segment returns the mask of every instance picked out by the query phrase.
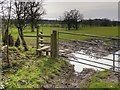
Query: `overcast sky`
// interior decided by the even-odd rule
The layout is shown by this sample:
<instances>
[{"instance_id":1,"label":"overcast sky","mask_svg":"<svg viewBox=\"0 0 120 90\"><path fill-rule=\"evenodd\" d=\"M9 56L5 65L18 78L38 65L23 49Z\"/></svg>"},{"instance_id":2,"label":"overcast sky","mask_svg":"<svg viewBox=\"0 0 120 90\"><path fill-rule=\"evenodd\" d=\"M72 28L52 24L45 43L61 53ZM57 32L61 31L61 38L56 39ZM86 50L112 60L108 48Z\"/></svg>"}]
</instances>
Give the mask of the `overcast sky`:
<instances>
[{"instance_id":1,"label":"overcast sky","mask_svg":"<svg viewBox=\"0 0 120 90\"><path fill-rule=\"evenodd\" d=\"M108 18L112 20L118 20L118 2L54 2L50 1L52 2L45 2L44 8L45 8L47 13L44 17L44 18L51 19L58 19L60 15L61 16L63 15L64 11L68 11L72 9L76 9L80 11L81 15L82 13L84 17L84 19L95 18Z\"/></svg>"}]
</instances>

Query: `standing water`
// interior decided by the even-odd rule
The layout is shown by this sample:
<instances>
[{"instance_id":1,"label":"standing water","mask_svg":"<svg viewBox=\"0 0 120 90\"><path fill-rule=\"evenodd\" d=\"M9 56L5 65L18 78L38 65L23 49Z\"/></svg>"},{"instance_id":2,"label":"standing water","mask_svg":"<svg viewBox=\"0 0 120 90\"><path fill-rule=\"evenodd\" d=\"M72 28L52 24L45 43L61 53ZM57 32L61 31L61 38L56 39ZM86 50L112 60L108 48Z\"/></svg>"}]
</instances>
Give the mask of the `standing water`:
<instances>
[{"instance_id":1,"label":"standing water","mask_svg":"<svg viewBox=\"0 0 120 90\"><path fill-rule=\"evenodd\" d=\"M83 63L90 64L95 66L102 67L106 69L112 69L112 67L110 67L113 66L113 61L110 61L105 59L99 58L100 59L93 57L88 56L90 55L84 55L75 53L71 53L76 57L86 59L91 61L86 61L81 59L77 59L69 58L72 60L78 61ZM104 70L96 67L95 67L83 64L72 61L69 62L72 64L73 64L76 72L80 72L84 69L82 68L92 68L96 70ZM113 60L113 54L111 54L109 55L102 58L105 58ZM119 60L118 57L119 59L118 55L115 55L115 61L118 61ZM120 65L119 67L118 62L115 62L115 66L120 68ZM115 52L115 54L120 54L120 49L119 51ZM102 65L103 64L97 64L100 63L107 64L111 66ZM89 62L92 61L98 62L99 63ZM83 53L81 50L80 53Z\"/></svg>"}]
</instances>

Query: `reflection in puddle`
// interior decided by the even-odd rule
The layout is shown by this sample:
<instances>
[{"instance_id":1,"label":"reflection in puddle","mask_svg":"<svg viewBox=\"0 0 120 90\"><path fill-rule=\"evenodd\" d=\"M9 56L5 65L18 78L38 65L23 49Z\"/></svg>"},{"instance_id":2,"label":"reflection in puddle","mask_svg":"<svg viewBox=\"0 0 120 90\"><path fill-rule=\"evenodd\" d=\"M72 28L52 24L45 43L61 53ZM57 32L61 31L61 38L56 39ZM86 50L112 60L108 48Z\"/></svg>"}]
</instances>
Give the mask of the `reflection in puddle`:
<instances>
[{"instance_id":1,"label":"reflection in puddle","mask_svg":"<svg viewBox=\"0 0 120 90\"><path fill-rule=\"evenodd\" d=\"M113 66L113 61L112 61L107 60L98 58L91 57L88 55L84 55L75 53L71 53L76 57L86 59L91 61L87 61L80 59L76 59L77 62L78 61L83 63L90 64L95 66L102 67L107 69L111 69L112 71L112 67L110 66ZM72 65L73 63L76 72L80 72L84 69L82 68L92 68L96 70L104 70L96 67L95 67L87 65L86 65L79 63L71 61L70 62ZM113 58L113 54L111 54L109 55L104 57L104 58L111 59L112 60ZM120 60L118 59L118 55L115 55L115 61L116 61ZM118 64L118 62L115 62L115 66L118 67L120 67ZM109 66L104 65L100 64L97 64L100 63L111 65ZM120 51L119 51L114 54L120 54ZM72 58L71 58L69 59L74 60L76 60ZM84 53L82 51L79 53ZM117 70L117 68L114 69ZM92 61L94 62L89 62ZM94 63L97 62L99 63Z\"/></svg>"}]
</instances>

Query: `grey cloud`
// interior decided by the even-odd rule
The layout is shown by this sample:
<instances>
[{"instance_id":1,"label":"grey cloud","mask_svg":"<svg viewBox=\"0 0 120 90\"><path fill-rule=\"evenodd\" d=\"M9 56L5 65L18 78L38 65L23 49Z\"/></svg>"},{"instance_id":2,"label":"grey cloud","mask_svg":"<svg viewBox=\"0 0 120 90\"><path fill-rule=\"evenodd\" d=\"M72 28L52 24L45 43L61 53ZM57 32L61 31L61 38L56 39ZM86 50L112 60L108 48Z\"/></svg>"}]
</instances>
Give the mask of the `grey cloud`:
<instances>
[{"instance_id":1,"label":"grey cloud","mask_svg":"<svg viewBox=\"0 0 120 90\"><path fill-rule=\"evenodd\" d=\"M58 17L63 15L64 11L68 11L72 9L76 9L80 10L80 11L84 16L84 18L95 18L99 17L97 18L103 18L101 17L106 18L104 17L112 19L117 19L118 15L118 3L116 2L47 2L45 6L44 7L46 8L47 14L45 17L46 18L54 18L54 19L58 18Z\"/></svg>"}]
</instances>

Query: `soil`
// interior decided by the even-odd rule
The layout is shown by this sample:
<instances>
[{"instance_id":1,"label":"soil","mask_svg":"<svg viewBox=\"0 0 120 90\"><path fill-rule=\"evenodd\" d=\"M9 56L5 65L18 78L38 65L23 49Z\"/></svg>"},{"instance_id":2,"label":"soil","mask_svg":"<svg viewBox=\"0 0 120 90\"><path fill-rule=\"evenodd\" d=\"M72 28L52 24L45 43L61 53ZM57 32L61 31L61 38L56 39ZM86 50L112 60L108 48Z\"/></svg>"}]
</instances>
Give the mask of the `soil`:
<instances>
[{"instance_id":1,"label":"soil","mask_svg":"<svg viewBox=\"0 0 120 90\"><path fill-rule=\"evenodd\" d=\"M85 42L79 41L81 40L71 41L61 41L60 46L59 44L59 49L61 52L59 53L61 57L70 58L70 57L74 57L74 56L70 54L72 53L76 53L78 51L82 51L86 54L90 55L91 57L91 55L97 58L101 58L117 51L120 50L120 47L118 47L118 41L106 40L101 39L97 39L89 38L91 39L86 39ZM58 84L60 85L56 85L55 83L52 83L54 87L71 88L86 88L88 84L91 77L92 76L97 73L100 72L89 68L84 68L82 72L75 74L77 72L72 72L67 81L60 79L63 81L62 84L61 84L57 82L57 84ZM118 76L117 74L113 72L113 73L105 78L102 78L101 81L107 82L111 82L118 83ZM60 76L63 77L65 76ZM86 43L87 41L87 45ZM54 81L56 81L55 79Z\"/></svg>"},{"instance_id":2,"label":"soil","mask_svg":"<svg viewBox=\"0 0 120 90\"><path fill-rule=\"evenodd\" d=\"M106 56L119 50L120 50L120 47L118 45L118 41L111 40L97 39L93 38L89 38L89 39L84 40L80 40L64 41L64 40L60 42L59 49L61 52L60 51L60 56L63 56L69 58L69 54L72 53L76 53L78 51L83 51L84 53L85 54L96 57L96 58L100 58Z\"/></svg>"},{"instance_id":3,"label":"soil","mask_svg":"<svg viewBox=\"0 0 120 90\"><path fill-rule=\"evenodd\" d=\"M74 67L72 66L66 66L68 67L63 67L63 71L62 69L60 75L58 75L53 78L45 85L44 84L44 88L87 88L87 85L90 78L90 76L94 75L96 72L95 70L91 69L87 69L87 68L82 71L81 73L77 73L74 71Z\"/></svg>"},{"instance_id":4,"label":"soil","mask_svg":"<svg viewBox=\"0 0 120 90\"><path fill-rule=\"evenodd\" d=\"M42 87L47 88L88 88L89 83L92 76L100 72L101 71L96 71L90 68L84 68L82 72L79 73L75 72L73 67L69 66L70 67L64 67L63 70L62 69L60 75L58 75L54 77L50 80ZM113 72L112 71L111 75L109 75L104 78L100 78L101 81L109 83L118 83L118 74Z\"/></svg>"}]
</instances>

